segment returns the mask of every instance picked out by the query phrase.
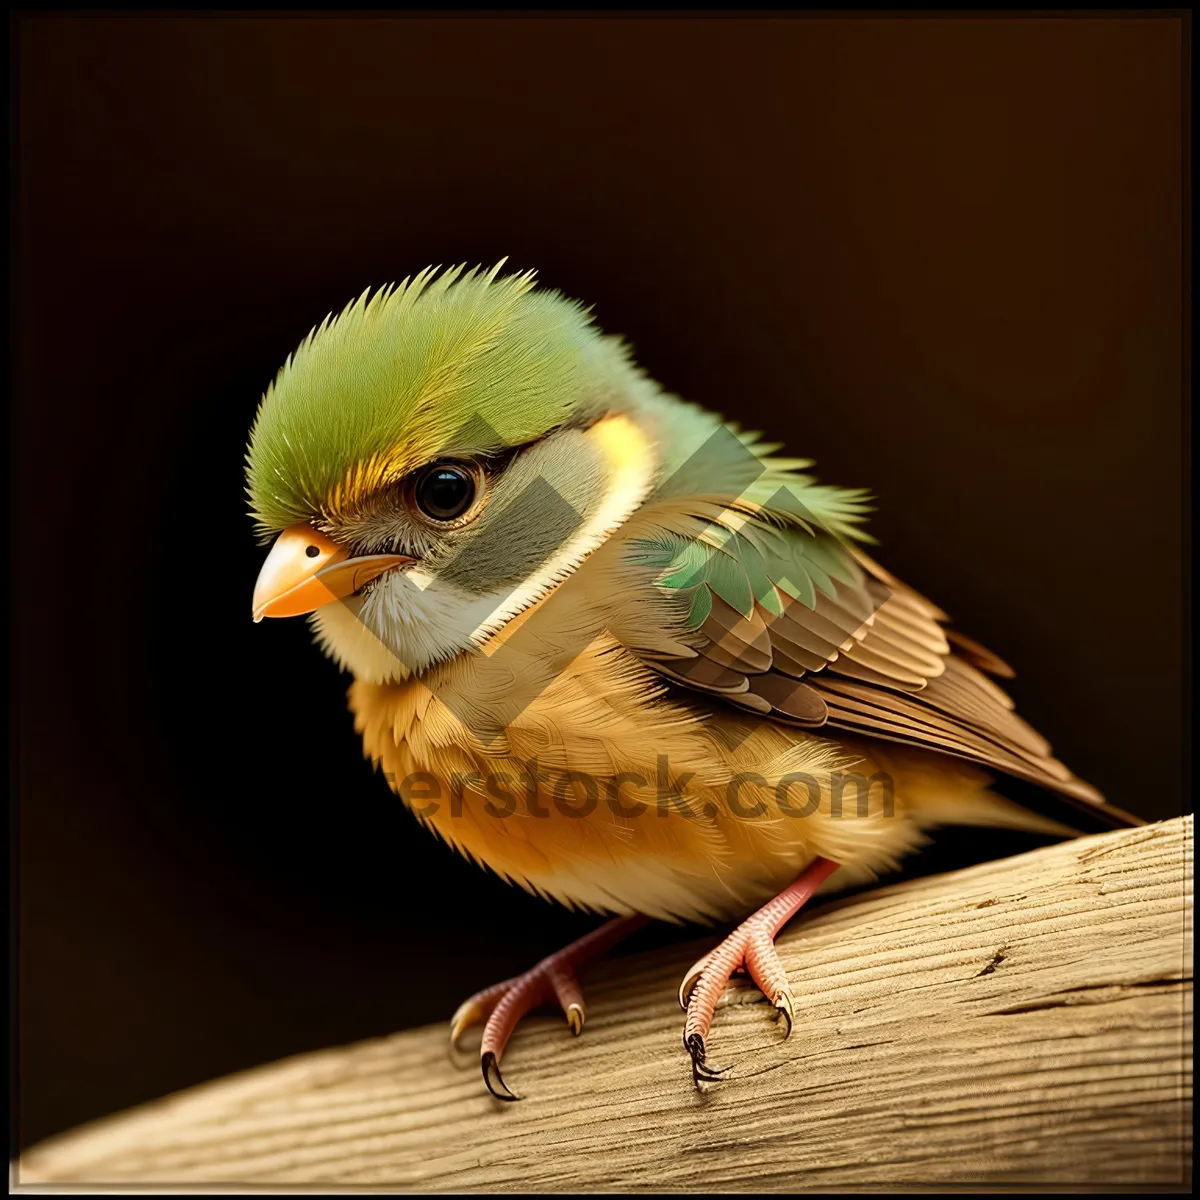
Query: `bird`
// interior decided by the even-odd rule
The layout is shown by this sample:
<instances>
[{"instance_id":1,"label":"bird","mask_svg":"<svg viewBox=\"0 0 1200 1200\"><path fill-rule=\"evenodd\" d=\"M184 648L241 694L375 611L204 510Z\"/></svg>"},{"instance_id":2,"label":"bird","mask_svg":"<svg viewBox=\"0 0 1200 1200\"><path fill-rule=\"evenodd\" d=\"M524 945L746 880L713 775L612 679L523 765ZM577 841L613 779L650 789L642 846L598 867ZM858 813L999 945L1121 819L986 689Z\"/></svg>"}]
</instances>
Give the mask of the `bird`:
<instances>
[{"instance_id":1,"label":"bird","mask_svg":"<svg viewBox=\"0 0 1200 1200\"><path fill-rule=\"evenodd\" d=\"M683 1045L698 1089L726 1076L707 1056L716 1007L733 973L747 972L791 1034L797 1003L773 945L777 933L815 893L879 878L929 842L930 831L950 823L1074 836L1084 826L1138 824L1060 762L997 682L1014 674L1002 659L956 629L947 614L872 558L869 491L819 483L805 460L720 414L668 392L637 365L628 342L601 330L591 309L501 262L490 268L432 267L361 295L310 331L260 397L244 459L250 515L266 555L253 590L252 619L306 616L318 647L351 677L347 701L363 750L419 824L470 860L542 899L607 917L599 927L521 974L476 992L452 1016L451 1043L482 1023L479 1063L486 1088L499 1100L517 1100L499 1068L515 1026L533 1008L556 1004L577 1036L586 1013L579 971L648 921L736 925L682 979Z\"/></svg>"}]
</instances>

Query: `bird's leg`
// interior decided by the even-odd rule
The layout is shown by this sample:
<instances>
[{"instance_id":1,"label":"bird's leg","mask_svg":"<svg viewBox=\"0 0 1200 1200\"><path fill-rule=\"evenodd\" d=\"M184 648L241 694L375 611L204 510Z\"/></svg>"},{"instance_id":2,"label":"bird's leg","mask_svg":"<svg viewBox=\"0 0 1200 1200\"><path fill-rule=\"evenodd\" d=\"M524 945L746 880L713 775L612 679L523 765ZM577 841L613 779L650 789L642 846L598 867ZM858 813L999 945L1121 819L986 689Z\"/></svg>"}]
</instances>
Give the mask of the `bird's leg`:
<instances>
[{"instance_id":1,"label":"bird's leg","mask_svg":"<svg viewBox=\"0 0 1200 1200\"><path fill-rule=\"evenodd\" d=\"M645 924L647 917L634 915L614 919L544 959L523 974L480 991L461 1004L451 1020L451 1045L456 1046L461 1035L466 1029L486 1019L481 1048L481 1065L485 1083L492 1094L503 1101L519 1099L505 1084L499 1071L499 1063L510 1036L521 1018L539 1005L558 1002L575 1036L581 1032L585 1018L583 995L575 974L578 969L607 952L613 945Z\"/></svg>"},{"instance_id":2,"label":"bird's leg","mask_svg":"<svg viewBox=\"0 0 1200 1200\"><path fill-rule=\"evenodd\" d=\"M711 1028L717 1005L732 974L739 969L745 969L759 988L787 1021L786 1037L790 1034L794 1019L793 1001L785 973L774 946L774 938L785 923L795 914L838 867L837 862L817 857L791 885L741 924L718 946L700 959L686 974L680 989L680 1004L686 1011L684 1045L691 1057L695 1086L718 1079L729 1068L714 1068L706 1063L706 1039Z\"/></svg>"}]
</instances>

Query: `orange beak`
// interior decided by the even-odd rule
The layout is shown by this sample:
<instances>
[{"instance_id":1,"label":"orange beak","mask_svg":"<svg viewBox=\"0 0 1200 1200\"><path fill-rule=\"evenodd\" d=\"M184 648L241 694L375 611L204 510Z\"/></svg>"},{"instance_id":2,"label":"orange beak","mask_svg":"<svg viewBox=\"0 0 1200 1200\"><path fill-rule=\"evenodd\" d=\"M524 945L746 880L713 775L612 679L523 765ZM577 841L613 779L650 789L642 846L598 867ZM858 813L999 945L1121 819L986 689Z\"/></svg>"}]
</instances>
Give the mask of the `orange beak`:
<instances>
[{"instance_id":1,"label":"orange beak","mask_svg":"<svg viewBox=\"0 0 1200 1200\"><path fill-rule=\"evenodd\" d=\"M352 594L368 582L394 567L416 561L403 555L381 554L350 558L347 551L306 523L298 523L284 530L276 540L262 565L253 594L253 620L258 623L264 617L286 617L306 614L325 604Z\"/></svg>"}]
</instances>

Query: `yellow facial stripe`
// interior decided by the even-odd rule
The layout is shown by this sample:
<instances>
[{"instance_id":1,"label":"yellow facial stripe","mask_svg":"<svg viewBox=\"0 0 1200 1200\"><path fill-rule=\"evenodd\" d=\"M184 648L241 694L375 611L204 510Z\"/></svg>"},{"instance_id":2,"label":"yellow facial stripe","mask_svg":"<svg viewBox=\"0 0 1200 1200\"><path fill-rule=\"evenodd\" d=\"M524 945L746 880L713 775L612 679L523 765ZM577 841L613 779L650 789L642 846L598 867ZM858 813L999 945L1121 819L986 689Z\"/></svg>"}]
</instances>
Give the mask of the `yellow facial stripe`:
<instances>
[{"instance_id":1,"label":"yellow facial stripe","mask_svg":"<svg viewBox=\"0 0 1200 1200\"><path fill-rule=\"evenodd\" d=\"M402 478L410 468L407 457L398 451L386 456L375 456L364 462L356 464L334 487L327 497L323 506L325 515L332 518L351 515L360 512L379 491Z\"/></svg>"},{"instance_id":2,"label":"yellow facial stripe","mask_svg":"<svg viewBox=\"0 0 1200 1200\"><path fill-rule=\"evenodd\" d=\"M602 450L613 476L609 494L625 490L636 481L644 480L655 464L649 440L635 422L623 414L615 414L598 422L586 435Z\"/></svg>"}]
</instances>

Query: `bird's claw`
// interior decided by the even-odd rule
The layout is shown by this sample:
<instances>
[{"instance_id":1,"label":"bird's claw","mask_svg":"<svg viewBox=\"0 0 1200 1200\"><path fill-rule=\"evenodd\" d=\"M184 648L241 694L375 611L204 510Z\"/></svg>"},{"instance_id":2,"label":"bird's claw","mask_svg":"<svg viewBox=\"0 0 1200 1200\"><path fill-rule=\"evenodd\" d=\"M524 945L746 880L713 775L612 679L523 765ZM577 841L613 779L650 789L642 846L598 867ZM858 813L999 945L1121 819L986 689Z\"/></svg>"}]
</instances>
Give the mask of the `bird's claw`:
<instances>
[{"instance_id":1,"label":"bird's claw","mask_svg":"<svg viewBox=\"0 0 1200 1200\"><path fill-rule=\"evenodd\" d=\"M582 1031L586 1017L585 1011L581 1003L572 1003L567 1007L565 1015L574 1036L579 1036Z\"/></svg>"},{"instance_id":2,"label":"bird's claw","mask_svg":"<svg viewBox=\"0 0 1200 1200\"><path fill-rule=\"evenodd\" d=\"M489 1092L498 1099L510 1102L521 1098L505 1084L499 1068L499 1061L512 1030L524 1014L541 1003L553 1000L557 994L568 1025L576 1037L582 1032L586 1016L581 994L572 972L559 971L552 975L539 965L525 974L476 994L462 1004L451 1019L451 1048L456 1048L461 1034L470 1026L486 1020L480 1061L483 1077Z\"/></svg>"},{"instance_id":3,"label":"bird's claw","mask_svg":"<svg viewBox=\"0 0 1200 1200\"><path fill-rule=\"evenodd\" d=\"M790 1036L794 1025L794 1002L790 991L784 990L774 999L774 1005L779 1013L779 1017L786 1021L786 1027L783 1040L787 1040Z\"/></svg>"},{"instance_id":4,"label":"bird's claw","mask_svg":"<svg viewBox=\"0 0 1200 1200\"><path fill-rule=\"evenodd\" d=\"M476 998L472 997L460 1005L451 1018L450 1027L450 1044L452 1050L457 1050L463 1033L469 1028L485 1019L488 1014Z\"/></svg>"},{"instance_id":5,"label":"bird's claw","mask_svg":"<svg viewBox=\"0 0 1200 1200\"><path fill-rule=\"evenodd\" d=\"M685 979L686 999L684 1007L690 1016L685 1026L684 1044L691 1057L693 1081L698 1088L702 1082L714 1082L722 1078L729 1069L712 1067L705 1062L706 1052L705 1038L715 1014L717 994L710 988L707 995L698 998L697 1011L692 1013L692 996L703 972L693 967ZM786 1022L783 1041L789 1038L795 1023L794 1000L789 990L785 988L778 992L772 1002L778 1013L778 1018Z\"/></svg>"},{"instance_id":6,"label":"bird's claw","mask_svg":"<svg viewBox=\"0 0 1200 1200\"><path fill-rule=\"evenodd\" d=\"M706 1062L706 1045L703 1037L698 1034L693 1034L685 1038L685 1046L691 1058L693 1083L698 1090L702 1083L717 1082L728 1073L730 1067L716 1067Z\"/></svg>"},{"instance_id":7,"label":"bird's claw","mask_svg":"<svg viewBox=\"0 0 1200 1200\"><path fill-rule=\"evenodd\" d=\"M521 1098L504 1083L499 1064L513 1030L527 1013L544 1004L557 1004L575 1037L582 1032L586 1018L584 999L576 974L580 966L603 953L620 938L640 927L646 921L641 915L615 919L540 962L524 973L478 992L458 1007L450 1023L451 1047L456 1048L462 1034L472 1025L485 1022L480 1049L480 1064L487 1090L499 1100L512 1101Z\"/></svg>"},{"instance_id":8,"label":"bird's claw","mask_svg":"<svg viewBox=\"0 0 1200 1200\"><path fill-rule=\"evenodd\" d=\"M714 1082L726 1073L726 1068L714 1068L705 1063L707 1038L725 987L734 974L745 971L777 1011L777 1019L785 1020L784 1041L789 1038L795 1024L795 1003L774 944L774 935L780 925L778 909L768 906L753 915L688 970L679 988L679 1001L685 1010L684 1045L691 1057L693 1082L699 1088L701 1083ZM786 897L795 910L836 866L829 861L821 859L808 869L782 897Z\"/></svg>"},{"instance_id":9,"label":"bird's claw","mask_svg":"<svg viewBox=\"0 0 1200 1200\"><path fill-rule=\"evenodd\" d=\"M511 1091L504 1082L499 1068L497 1056L494 1052L489 1051L482 1054L481 1061L483 1078L489 1092L497 1099L508 1102L519 1100L519 1096Z\"/></svg>"}]
</instances>

